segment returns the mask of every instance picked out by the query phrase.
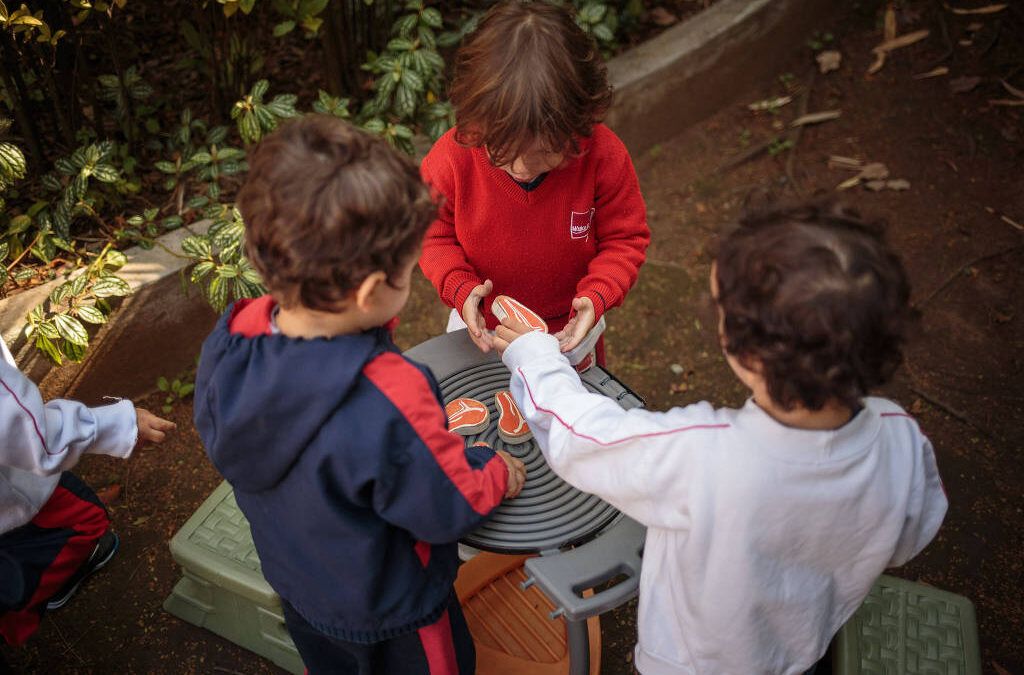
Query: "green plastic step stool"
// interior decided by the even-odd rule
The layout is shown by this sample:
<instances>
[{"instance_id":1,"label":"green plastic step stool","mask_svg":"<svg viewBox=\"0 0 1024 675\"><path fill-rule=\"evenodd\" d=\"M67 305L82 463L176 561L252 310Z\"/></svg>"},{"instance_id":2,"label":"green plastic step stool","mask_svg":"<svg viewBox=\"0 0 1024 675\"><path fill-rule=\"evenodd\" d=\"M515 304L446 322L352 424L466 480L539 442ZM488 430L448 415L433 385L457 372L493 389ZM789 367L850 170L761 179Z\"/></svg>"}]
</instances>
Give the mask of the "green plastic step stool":
<instances>
[{"instance_id":1,"label":"green plastic step stool","mask_svg":"<svg viewBox=\"0 0 1024 675\"><path fill-rule=\"evenodd\" d=\"M850 675L861 673L888 675L980 675L982 671L974 606L967 598L929 586L883 575L878 580L863 604L838 633L834 646L833 671L835 675Z\"/></svg>"},{"instance_id":2,"label":"green plastic step stool","mask_svg":"<svg viewBox=\"0 0 1024 675\"><path fill-rule=\"evenodd\" d=\"M213 632L272 661L291 673L303 673L304 667L285 626L279 597L264 579L248 522L236 504L233 492L228 482L222 482L170 541L170 547L174 560L183 567L183 576L164 603L164 609L184 620Z\"/></svg>"}]
</instances>

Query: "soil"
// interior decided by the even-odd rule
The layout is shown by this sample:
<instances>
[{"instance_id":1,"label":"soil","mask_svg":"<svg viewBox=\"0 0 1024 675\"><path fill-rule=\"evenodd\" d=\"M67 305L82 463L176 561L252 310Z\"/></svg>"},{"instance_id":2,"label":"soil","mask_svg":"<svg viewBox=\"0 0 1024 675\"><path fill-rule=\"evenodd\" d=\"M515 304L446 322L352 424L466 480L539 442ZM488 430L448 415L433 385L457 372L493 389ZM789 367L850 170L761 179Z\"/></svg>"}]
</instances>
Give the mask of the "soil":
<instances>
[{"instance_id":1,"label":"soil","mask_svg":"<svg viewBox=\"0 0 1024 675\"><path fill-rule=\"evenodd\" d=\"M655 237L639 282L624 307L609 315L608 367L657 409L708 399L720 404L738 405L746 395L718 355L706 282L715 234L751 203L823 193L837 196L867 216L887 219L890 239L905 261L922 319L903 368L882 393L912 411L934 444L951 506L938 538L912 563L892 573L965 595L976 604L984 672L1024 673L1024 568L1024 469L1018 453L1023 446L1024 295L1024 180L1023 107L991 105L990 100L1015 98L999 81L1024 90L1024 14L1018 4L992 15L955 15L936 3L900 3L899 33L930 28L927 40L892 52L881 71L868 76L872 48L882 41L880 8L874 3L852 3L822 29L844 57L839 71L818 75L809 46L797 44L775 78L681 136L635 158ZM270 663L160 609L179 574L166 546L169 539L219 482L191 426L191 401L176 403L170 415L180 430L161 448L143 450L127 463L89 456L81 465L81 475L94 486L121 485L121 495L110 507L124 547L108 568L84 585L72 604L46 617L38 634L21 650L2 649L14 668L26 672L276 672ZM395 339L407 348L443 330L447 313L425 280L419 277ZM603 616L603 674L630 673L636 607L630 605ZM886 164L892 177L910 181L908 190L834 189L853 173L827 166L832 154ZM770 144L799 113L806 93L806 112L840 109L840 119L804 128L792 150ZM749 112L745 104L786 94L795 99L774 114ZM953 93L964 75L982 78L969 92ZM913 78L939 65L950 69L946 77ZM156 410L163 401L156 397L142 402Z\"/></svg>"}]
</instances>

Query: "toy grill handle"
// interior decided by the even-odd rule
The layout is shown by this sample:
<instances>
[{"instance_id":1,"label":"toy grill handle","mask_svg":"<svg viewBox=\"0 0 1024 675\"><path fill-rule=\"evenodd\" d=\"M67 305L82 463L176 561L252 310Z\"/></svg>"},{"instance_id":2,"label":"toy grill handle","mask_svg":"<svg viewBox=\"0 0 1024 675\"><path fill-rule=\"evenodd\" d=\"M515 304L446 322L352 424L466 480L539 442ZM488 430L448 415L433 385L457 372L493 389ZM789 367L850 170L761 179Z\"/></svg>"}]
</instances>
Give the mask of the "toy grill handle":
<instances>
[{"instance_id":1,"label":"toy grill handle","mask_svg":"<svg viewBox=\"0 0 1024 675\"><path fill-rule=\"evenodd\" d=\"M613 609L637 595L641 568L641 556L646 530L641 524L624 516L595 539L577 548L552 555L528 559L524 565L530 576L567 619L571 621L580 621ZM595 592L588 597L582 597L582 592L618 577L623 578L610 588Z\"/></svg>"}]
</instances>

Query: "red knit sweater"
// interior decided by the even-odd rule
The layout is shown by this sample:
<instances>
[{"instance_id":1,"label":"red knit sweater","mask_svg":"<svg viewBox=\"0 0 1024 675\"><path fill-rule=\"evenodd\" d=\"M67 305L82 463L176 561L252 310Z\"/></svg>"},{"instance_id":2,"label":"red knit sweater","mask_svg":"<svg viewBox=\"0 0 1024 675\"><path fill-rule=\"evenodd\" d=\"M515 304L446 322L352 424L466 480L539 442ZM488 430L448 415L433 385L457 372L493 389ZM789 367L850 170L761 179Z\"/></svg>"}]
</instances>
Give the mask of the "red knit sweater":
<instances>
[{"instance_id":1,"label":"red knit sweater","mask_svg":"<svg viewBox=\"0 0 1024 675\"><path fill-rule=\"evenodd\" d=\"M562 167L551 171L536 190L526 192L503 170L492 165L484 149L463 147L454 140L454 129L442 136L424 159L421 168L425 181L444 197L437 220L429 227L419 265L444 302L460 312L473 287L491 278L494 293L513 297L540 314L555 332L567 322L574 297L590 297L598 318L608 309L620 305L637 278L650 238L645 207L631 160L621 140L604 125L596 125L591 136L580 140L581 154ZM493 295L482 304L489 329L498 323L489 309Z\"/></svg>"}]
</instances>

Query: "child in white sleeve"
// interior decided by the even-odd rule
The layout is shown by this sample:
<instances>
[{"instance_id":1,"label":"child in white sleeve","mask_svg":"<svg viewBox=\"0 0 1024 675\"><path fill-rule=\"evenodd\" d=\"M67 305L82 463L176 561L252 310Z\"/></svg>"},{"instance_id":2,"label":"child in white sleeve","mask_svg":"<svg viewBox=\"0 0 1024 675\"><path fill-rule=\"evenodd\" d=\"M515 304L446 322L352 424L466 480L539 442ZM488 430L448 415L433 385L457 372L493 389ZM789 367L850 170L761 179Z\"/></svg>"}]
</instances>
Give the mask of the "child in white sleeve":
<instances>
[{"instance_id":1,"label":"child in white sleeve","mask_svg":"<svg viewBox=\"0 0 1024 675\"><path fill-rule=\"evenodd\" d=\"M900 363L906 329L914 315L908 305L909 287L900 260L887 248L879 228L835 209L808 205L746 219L721 242L711 274L711 291L718 307L720 340L728 364L753 395L740 409L716 408L705 402L661 412L622 409L610 399L586 391L553 337L510 324L498 327L496 345L512 373L512 392L551 467L570 484L604 499L648 527L640 586L636 667L645 675L688 673L805 673L821 658L834 634L859 606L882 570L908 562L934 538L948 507L931 445L914 420L895 403L866 394L889 379Z\"/></svg>"},{"instance_id":2,"label":"child in white sleeve","mask_svg":"<svg viewBox=\"0 0 1024 675\"><path fill-rule=\"evenodd\" d=\"M160 443L175 425L125 400L113 404L91 408L75 401L59 399L44 403L36 386L18 370L5 344L0 339L0 636L8 645L21 646L37 629L44 611L63 607L86 577L106 565L118 549L119 539L111 528L110 517L97 495L70 471L86 453L128 458L136 446L146 442ZM7 672L1 656L0 672Z\"/></svg>"}]
</instances>

